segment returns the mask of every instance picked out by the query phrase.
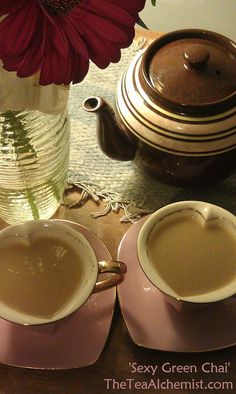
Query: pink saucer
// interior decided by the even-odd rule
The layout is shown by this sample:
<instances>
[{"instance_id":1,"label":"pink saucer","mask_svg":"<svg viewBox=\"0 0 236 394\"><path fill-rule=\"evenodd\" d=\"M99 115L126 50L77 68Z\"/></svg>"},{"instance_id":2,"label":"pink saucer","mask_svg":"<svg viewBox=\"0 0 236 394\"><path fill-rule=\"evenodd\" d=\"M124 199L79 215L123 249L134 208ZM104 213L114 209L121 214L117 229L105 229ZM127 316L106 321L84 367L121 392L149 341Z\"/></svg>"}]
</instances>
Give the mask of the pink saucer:
<instances>
[{"instance_id":1,"label":"pink saucer","mask_svg":"<svg viewBox=\"0 0 236 394\"><path fill-rule=\"evenodd\" d=\"M135 224L127 231L120 244L117 258L127 264L127 273L124 282L118 286L118 295L124 319L131 337L134 342L138 345L149 348L167 351L184 352L201 352L219 349L231 346L236 344L236 298L231 298L223 303L217 304L205 309L193 312L178 312L169 304L165 300L161 292L153 286L151 282L145 276L139 265L136 249L137 236L147 216Z\"/></svg>"},{"instance_id":2,"label":"pink saucer","mask_svg":"<svg viewBox=\"0 0 236 394\"><path fill-rule=\"evenodd\" d=\"M116 290L114 288L92 295L89 299L76 313L62 321L41 326L29 327L31 326L22 326L0 319L0 363L16 366L32 368L49 369L66 369L87 366L96 362L104 347L109 331L113 313L116 295ZM99 238L85 227L75 223L62 220L56 220L71 226L82 233L89 241L93 247L97 256L98 260L110 259L111 257L106 247Z\"/></svg>"}]
</instances>

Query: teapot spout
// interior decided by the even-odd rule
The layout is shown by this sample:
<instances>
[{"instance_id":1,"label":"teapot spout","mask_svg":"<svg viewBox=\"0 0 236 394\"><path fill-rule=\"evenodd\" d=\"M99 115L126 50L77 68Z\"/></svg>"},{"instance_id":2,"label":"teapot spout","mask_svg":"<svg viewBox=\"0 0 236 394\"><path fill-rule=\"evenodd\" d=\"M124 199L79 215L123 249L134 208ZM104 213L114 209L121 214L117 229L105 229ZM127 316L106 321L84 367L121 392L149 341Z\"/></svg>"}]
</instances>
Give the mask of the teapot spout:
<instances>
[{"instance_id":1,"label":"teapot spout","mask_svg":"<svg viewBox=\"0 0 236 394\"><path fill-rule=\"evenodd\" d=\"M113 110L106 101L99 97L94 96L86 99L83 103L83 108L85 111L95 113L97 116L97 133L98 143L102 151L109 157L116 160L127 161L132 160L135 156L136 148L122 126L118 124Z\"/></svg>"}]
</instances>

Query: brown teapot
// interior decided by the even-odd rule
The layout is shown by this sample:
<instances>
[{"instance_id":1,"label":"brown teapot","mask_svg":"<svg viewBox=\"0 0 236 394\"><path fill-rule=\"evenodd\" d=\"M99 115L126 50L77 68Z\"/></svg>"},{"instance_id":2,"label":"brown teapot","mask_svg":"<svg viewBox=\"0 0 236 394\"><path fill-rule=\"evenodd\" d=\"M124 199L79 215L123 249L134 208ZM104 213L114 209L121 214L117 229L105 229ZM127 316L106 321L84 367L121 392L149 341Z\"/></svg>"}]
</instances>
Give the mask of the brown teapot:
<instances>
[{"instance_id":1,"label":"brown teapot","mask_svg":"<svg viewBox=\"0 0 236 394\"><path fill-rule=\"evenodd\" d=\"M166 34L154 41L145 49L138 53L122 76L118 86L115 103L115 111L102 99L98 97L90 97L83 102L83 109L98 114L98 139L101 149L111 158L121 160L134 160L137 164L146 169L161 180L168 183L180 185L190 185L200 183L213 182L223 179L232 173L236 168L236 44L229 39L217 33L196 29L176 31Z\"/></svg>"}]
</instances>

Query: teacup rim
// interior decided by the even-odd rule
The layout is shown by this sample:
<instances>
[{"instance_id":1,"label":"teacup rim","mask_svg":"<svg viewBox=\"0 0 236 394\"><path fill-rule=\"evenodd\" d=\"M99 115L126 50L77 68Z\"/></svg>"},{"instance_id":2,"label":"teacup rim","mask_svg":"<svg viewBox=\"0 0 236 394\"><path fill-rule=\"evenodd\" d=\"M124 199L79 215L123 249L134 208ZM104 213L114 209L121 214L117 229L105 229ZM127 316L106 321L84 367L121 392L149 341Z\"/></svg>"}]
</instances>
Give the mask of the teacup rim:
<instances>
[{"instance_id":1,"label":"teacup rim","mask_svg":"<svg viewBox=\"0 0 236 394\"><path fill-rule=\"evenodd\" d=\"M179 297L173 290L167 291L168 286L164 286L160 285L160 279L157 285L155 278L159 278L155 269L150 269L151 266L148 262L147 252L145 246L148 242L148 238L153 228L156 225L158 217L163 218L167 215L175 212L179 210L187 209L191 208L197 211L204 207L210 208L215 212L219 212L215 218L219 218L221 217L220 213L236 227L236 219L235 215L226 209L217 205L203 201L197 200L182 200L184 201L179 201L168 204L160 208L149 216L142 226L138 235L136 244L138 261L143 272L153 285L166 296L176 301L191 304L207 304L222 301L235 295L236 283L236 279L233 281L231 286L226 286L221 288L217 291L213 291L205 294L186 297Z\"/></svg>"},{"instance_id":2,"label":"teacup rim","mask_svg":"<svg viewBox=\"0 0 236 394\"><path fill-rule=\"evenodd\" d=\"M83 297L80 296L80 302L76 304L73 300L78 299L78 295L76 291L71 300L57 313L51 318L43 318L26 314L15 309L7 306L6 309L7 313L2 313L0 317L9 322L25 326L41 326L49 324L56 323L67 318L74 313L80 308L84 305L90 296L96 283L98 275L98 260L95 252L91 244L85 235L84 235L68 224L63 221L46 219L47 220L41 219L36 221L32 220L22 222L12 225L6 227L0 231L0 234L6 230L13 230L17 227L28 224L33 224L33 226L37 226L44 223L54 227L60 228L64 228L67 232L72 233L75 237L83 242L90 251L90 257L93 261L93 270L90 272L94 274L93 275L92 279L83 294ZM70 303L73 301L73 304Z\"/></svg>"}]
</instances>

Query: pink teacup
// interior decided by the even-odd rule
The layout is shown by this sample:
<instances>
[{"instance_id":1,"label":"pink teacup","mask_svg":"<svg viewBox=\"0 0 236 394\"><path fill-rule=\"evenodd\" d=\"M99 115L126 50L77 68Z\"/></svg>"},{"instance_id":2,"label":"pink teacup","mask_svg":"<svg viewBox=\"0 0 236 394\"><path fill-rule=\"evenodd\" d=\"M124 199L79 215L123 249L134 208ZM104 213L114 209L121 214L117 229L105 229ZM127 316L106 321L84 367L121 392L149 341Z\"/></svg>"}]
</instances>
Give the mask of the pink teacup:
<instances>
[{"instance_id":1,"label":"pink teacup","mask_svg":"<svg viewBox=\"0 0 236 394\"><path fill-rule=\"evenodd\" d=\"M165 206L158 210L149 217L142 227L137 240L137 251L140 265L144 273L154 286L162 292L168 302L178 310L192 311L200 309L233 296L236 292L236 219L234 215L221 207L200 201L182 201ZM199 242L195 231L192 235L193 224L197 229L200 239L205 241ZM232 248L232 256L228 255L229 241ZM182 226L182 222L189 226L189 232ZM175 230L177 234L175 240L173 236ZM186 260L187 264L182 262ZM222 233L225 238L221 237Z\"/></svg>"},{"instance_id":2,"label":"pink teacup","mask_svg":"<svg viewBox=\"0 0 236 394\"><path fill-rule=\"evenodd\" d=\"M123 263L116 261L98 261L92 246L83 235L68 225L48 220L41 220L37 221L29 221L5 228L0 233L0 246L1 250L0 263L0 317L15 323L26 325L39 325L56 322L66 318L79 309L88 299L92 293L115 286L123 280L126 267Z\"/></svg>"}]
</instances>

